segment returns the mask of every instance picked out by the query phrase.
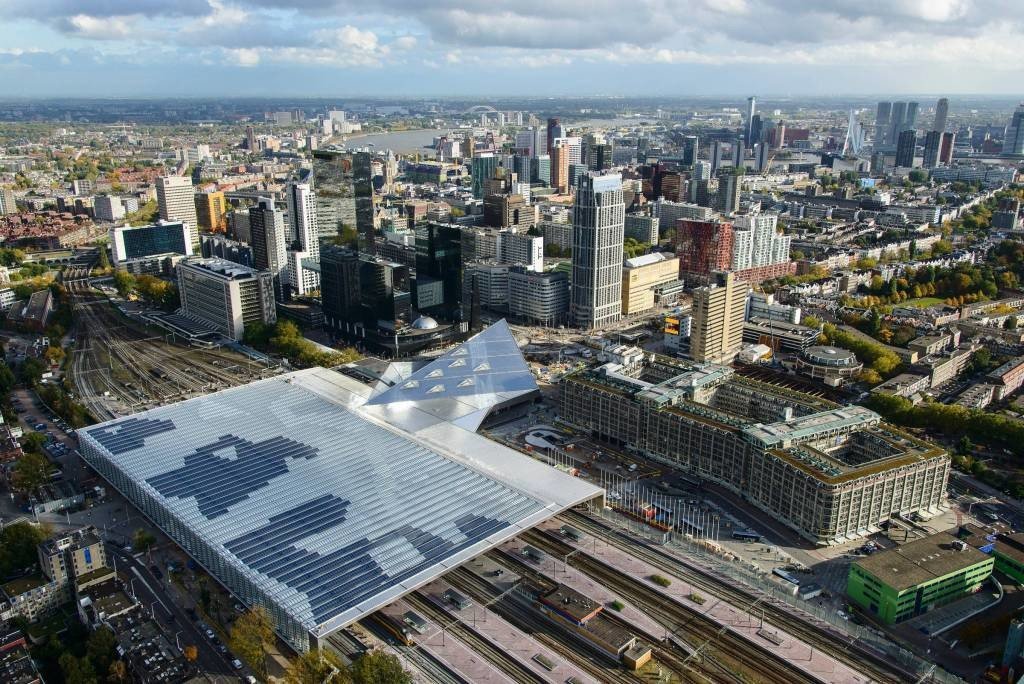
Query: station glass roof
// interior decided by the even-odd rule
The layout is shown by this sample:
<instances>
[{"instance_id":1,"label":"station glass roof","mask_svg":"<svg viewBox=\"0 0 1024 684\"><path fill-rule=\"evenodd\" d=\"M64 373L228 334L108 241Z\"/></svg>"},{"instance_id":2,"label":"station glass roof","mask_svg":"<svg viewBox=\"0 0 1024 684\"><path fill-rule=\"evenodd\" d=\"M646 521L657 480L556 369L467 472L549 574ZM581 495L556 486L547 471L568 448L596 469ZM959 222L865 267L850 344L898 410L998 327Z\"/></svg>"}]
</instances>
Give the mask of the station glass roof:
<instances>
[{"instance_id":1,"label":"station glass roof","mask_svg":"<svg viewBox=\"0 0 1024 684\"><path fill-rule=\"evenodd\" d=\"M349 378L317 367L151 410L80 430L82 439L131 479L230 566L251 580L267 597L317 636L344 626L562 510L600 495L600 489L450 423L437 423L412 434L365 412ZM455 393L465 376L443 376ZM465 355L468 366L482 362L472 353Z\"/></svg>"}]
</instances>

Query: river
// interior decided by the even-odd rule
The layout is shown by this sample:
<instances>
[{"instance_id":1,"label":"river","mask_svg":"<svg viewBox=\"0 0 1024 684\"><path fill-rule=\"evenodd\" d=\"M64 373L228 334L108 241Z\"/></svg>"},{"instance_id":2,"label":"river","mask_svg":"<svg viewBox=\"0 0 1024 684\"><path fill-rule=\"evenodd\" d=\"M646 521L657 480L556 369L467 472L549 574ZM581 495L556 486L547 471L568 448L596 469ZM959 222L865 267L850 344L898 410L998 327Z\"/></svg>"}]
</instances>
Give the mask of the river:
<instances>
[{"instance_id":1,"label":"river","mask_svg":"<svg viewBox=\"0 0 1024 684\"><path fill-rule=\"evenodd\" d=\"M419 129L402 131L349 136L343 146L354 148L372 145L377 150L390 149L398 154L412 154L417 152L432 154L431 146L435 137L454 131L458 132L461 129ZM637 118L628 119L613 119L603 120L599 119L566 123L570 127L598 127L609 128L636 125L645 120Z\"/></svg>"}]
</instances>

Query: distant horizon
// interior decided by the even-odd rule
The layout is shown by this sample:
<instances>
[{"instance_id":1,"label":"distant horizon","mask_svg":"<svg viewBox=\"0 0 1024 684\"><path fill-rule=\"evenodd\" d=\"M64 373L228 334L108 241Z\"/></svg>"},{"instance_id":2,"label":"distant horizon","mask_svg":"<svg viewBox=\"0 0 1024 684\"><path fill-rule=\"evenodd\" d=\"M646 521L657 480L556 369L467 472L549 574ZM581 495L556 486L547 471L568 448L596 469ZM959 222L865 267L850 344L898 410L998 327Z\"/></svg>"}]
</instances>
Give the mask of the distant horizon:
<instances>
[{"instance_id":1,"label":"distant horizon","mask_svg":"<svg viewBox=\"0 0 1024 684\"><path fill-rule=\"evenodd\" d=\"M352 101L356 102L369 101L419 102L426 100L457 101L472 99L489 99L497 102L523 100L567 101L578 100L632 100L671 101L743 99L753 96L758 100L779 101L864 99L874 101L917 99L925 100L946 98L951 101L972 99L1017 102L1024 103L1024 93L964 93L932 92L816 94L811 93L793 94L737 92L709 94L653 94L645 93L608 95L594 94L578 94L555 96L539 95L535 93L510 94L476 93L442 95L434 93L396 95L376 94L344 94L334 95L282 93L271 95L148 94L95 96L91 95L49 94L31 95L1 95L0 102L15 101L157 101L168 100L231 101L317 100L337 102Z\"/></svg>"}]
</instances>

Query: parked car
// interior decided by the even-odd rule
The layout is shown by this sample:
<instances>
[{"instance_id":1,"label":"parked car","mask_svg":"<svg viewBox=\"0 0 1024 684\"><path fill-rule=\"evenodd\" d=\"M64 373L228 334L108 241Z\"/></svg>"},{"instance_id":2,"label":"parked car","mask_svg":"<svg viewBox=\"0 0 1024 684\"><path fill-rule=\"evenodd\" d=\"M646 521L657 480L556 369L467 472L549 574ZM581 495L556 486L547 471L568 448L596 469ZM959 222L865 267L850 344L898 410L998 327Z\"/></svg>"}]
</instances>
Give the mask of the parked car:
<instances>
[{"instance_id":1,"label":"parked car","mask_svg":"<svg viewBox=\"0 0 1024 684\"><path fill-rule=\"evenodd\" d=\"M242 663L237 659L233 659L231 663L232 667L237 670L242 668Z\"/></svg>"}]
</instances>

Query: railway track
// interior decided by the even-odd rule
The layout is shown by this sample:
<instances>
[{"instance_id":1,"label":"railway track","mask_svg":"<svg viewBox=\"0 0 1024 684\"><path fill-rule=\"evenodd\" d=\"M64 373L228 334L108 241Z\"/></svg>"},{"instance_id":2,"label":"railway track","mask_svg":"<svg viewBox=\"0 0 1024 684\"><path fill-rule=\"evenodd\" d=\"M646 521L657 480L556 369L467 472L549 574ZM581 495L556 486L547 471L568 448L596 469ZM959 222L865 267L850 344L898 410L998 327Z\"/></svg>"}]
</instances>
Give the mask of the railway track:
<instances>
[{"instance_id":1,"label":"railway track","mask_svg":"<svg viewBox=\"0 0 1024 684\"><path fill-rule=\"evenodd\" d=\"M246 362L232 355L210 350L199 350L166 343L130 326L105 298L97 296L87 282L88 268L72 267L65 271L63 279L74 304L77 348L71 366L71 375L80 395L80 399L97 419L106 420L119 416L102 398L106 391L132 410L146 408L152 404L184 399L197 393L204 393L245 383L254 377L254 372L245 373ZM242 373L231 373L226 368L240 368Z\"/></svg>"},{"instance_id":2,"label":"railway track","mask_svg":"<svg viewBox=\"0 0 1024 684\"><path fill-rule=\"evenodd\" d=\"M467 680L429 653L417 646L407 646L397 643L389 644L408 664L414 668L429 681L438 684L473 684ZM364 647L356 638L344 632L327 637L328 644L351 659L353 655L348 655L343 649L349 650L357 648L356 654L363 652ZM389 641L387 632L371 618L359 623L364 629L388 643Z\"/></svg>"},{"instance_id":3,"label":"railway track","mask_svg":"<svg viewBox=\"0 0 1024 684\"><path fill-rule=\"evenodd\" d=\"M445 580L481 604L486 606L522 632L528 634L536 641L601 682L621 682L625 684L635 684L644 680L622 669L618 661L598 650L583 639L545 619L539 612L511 597L495 602L499 592L494 586L465 568L459 568L446 575ZM558 638L545 632L544 628L558 632ZM503 556L499 561L505 563Z\"/></svg>"},{"instance_id":4,"label":"railway track","mask_svg":"<svg viewBox=\"0 0 1024 684\"><path fill-rule=\"evenodd\" d=\"M557 558L565 558L571 554L569 563L646 612L666 627L669 632L688 643L697 644L696 650L682 662L687 665L699 658L712 660L719 669L714 681L759 681L792 684L819 682L819 680L780 657L769 648L746 639L697 610L671 599L641 584L636 578L629 576L586 554L547 533L532 530L522 535L523 539Z\"/></svg>"},{"instance_id":5,"label":"railway track","mask_svg":"<svg viewBox=\"0 0 1024 684\"><path fill-rule=\"evenodd\" d=\"M785 608L779 606L765 594L752 590L748 590L722 580L714 574L684 563L681 559L629 536L615 528L577 511L568 511L562 516L570 525L597 537L647 562L658 569L677 577L739 608L745 608L756 603L763 612L764 619L818 650L879 682L900 682L917 679L918 675L906 672L894 664L886 661L884 655L850 641L848 636L794 616Z\"/></svg>"},{"instance_id":6,"label":"railway track","mask_svg":"<svg viewBox=\"0 0 1024 684\"><path fill-rule=\"evenodd\" d=\"M461 641L511 679L522 684L533 684L542 683L546 681L524 664L501 649L467 625L458 617L438 607L419 592L414 592L403 597L411 606L425 617L442 626L445 632Z\"/></svg>"}]
</instances>

